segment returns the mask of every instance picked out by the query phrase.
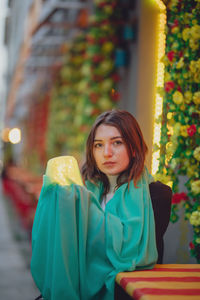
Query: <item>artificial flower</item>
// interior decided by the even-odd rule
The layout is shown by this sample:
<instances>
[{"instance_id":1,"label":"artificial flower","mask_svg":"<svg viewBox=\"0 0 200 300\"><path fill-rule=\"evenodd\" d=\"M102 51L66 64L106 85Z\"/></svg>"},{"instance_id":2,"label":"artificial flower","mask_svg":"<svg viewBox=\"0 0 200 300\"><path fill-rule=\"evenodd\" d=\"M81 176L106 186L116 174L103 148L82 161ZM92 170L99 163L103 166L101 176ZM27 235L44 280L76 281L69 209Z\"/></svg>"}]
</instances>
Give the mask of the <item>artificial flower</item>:
<instances>
[{"instance_id":1,"label":"artificial flower","mask_svg":"<svg viewBox=\"0 0 200 300\"><path fill-rule=\"evenodd\" d=\"M191 185L191 189L194 194L199 194L200 192L200 180L196 180L192 182Z\"/></svg>"},{"instance_id":2,"label":"artificial flower","mask_svg":"<svg viewBox=\"0 0 200 300\"><path fill-rule=\"evenodd\" d=\"M173 95L173 102L177 104L179 104L183 102L183 96L181 92L180 91L176 91Z\"/></svg>"},{"instance_id":3,"label":"artificial flower","mask_svg":"<svg viewBox=\"0 0 200 300\"><path fill-rule=\"evenodd\" d=\"M165 83L165 91L168 92L169 92L174 89L175 85L173 81L169 81Z\"/></svg>"},{"instance_id":4,"label":"artificial flower","mask_svg":"<svg viewBox=\"0 0 200 300\"><path fill-rule=\"evenodd\" d=\"M185 104L181 104L180 108L182 111L186 111L184 110L186 109Z\"/></svg>"},{"instance_id":5,"label":"artificial flower","mask_svg":"<svg viewBox=\"0 0 200 300\"><path fill-rule=\"evenodd\" d=\"M190 63L189 68L191 72L191 75L196 83L200 83L200 59L199 59L196 61L192 60Z\"/></svg>"},{"instance_id":6,"label":"artificial flower","mask_svg":"<svg viewBox=\"0 0 200 300\"><path fill-rule=\"evenodd\" d=\"M200 104L200 91L196 92L195 92L193 96L193 99L192 99L195 104L198 105Z\"/></svg>"},{"instance_id":7,"label":"artificial flower","mask_svg":"<svg viewBox=\"0 0 200 300\"><path fill-rule=\"evenodd\" d=\"M192 93L190 91L186 91L184 94L184 103L185 101L188 105L192 100Z\"/></svg>"},{"instance_id":8,"label":"artificial flower","mask_svg":"<svg viewBox=\"0 0 200 300\"><path fill-rule=\"evenodd\" d=\"M194 39L199 40L200 40L200 25L195 25L191 27L190 32L191 35Z\"/></svg>"},{"instance_id":9,"label":"artificial flower","mask_svg":"<svg viewBox=\"0 0 200 300\"><path fill-rule=\"evenodd\" d=\"M189 244L190 249L194 249L195 247L195 246L191 241Z\"/></svg>"},{"instance_id":10,"label":"artificial flower","mask_svg":"<svg viewBox=\"0 0 200 300\"><path fill-rule=\"evenodd\" d=\"M182 137L187 137L188 135L188 130L187 132L188 128L188 125L182 125L180 129L180 135L184 136Z\"/></svg>"},{"instance_id":11,"label":"artificial flower","mask_svg":"<svg viewBox=\"0 0 200 300\"><path fill-rule=\"evenodd\" d=\"M179 0L171 0L168 5L168 9L173 10L175 7L176 9L177 3L178 5Z\"/></svg>"},{"instance_id":12,"label":"artificial flower","mask_svg":"<svg viewBox=\"0 0 200 300\"><path fill-rule=\"evenodd\" d=\"M199 226L200 224L200 211L196 211L192 212L192 213L189 220L192 225L195 226Z\"/></svg>"},{"instance_id":13,"label":"artificial flower","mask_svg":"<svg viewBox=\"0 0 200 300\"><path fill-rule=\"evenodd\" d=\"M183 193L177 193L173 194L172 199L172 204L177 204L181 202L182 201L186 201L188 198L186 193L182 192Z\"/></svg>"},{"instance_id":14,"label":"artificial flower","mask_svg":"<svg viewBox=\"0 0 200 300\"><path fill-rule=\"evenodd\" d=\"M189 39L190 35L190 29L189 28L185 28L182 32L182 36L184 41L187 41Z\"/></svg>"},{"instance_id":15,"label":"artificial flower","mask_svg":"<svg viewBox=\"0 0 200 300\"><path fill-rule=\"evenodd\" d=\"M171 63L172 62L175 56L175 52L173 51L169 51L167 54L168 59Z\"/></svg>"},{"instance_id":16,"label":"artificial flower","mask_svg":"<svg viewBox=\"0 0 200 300\"><path fill-rule=\"evenodd\" d=\"M165 82L171 81L171 76L169 72L165 72Z\"/></svg>"},{"instance_id":17,"label":"artificial flower","mask_svg":"<svg viewBox=\"0 0 200 300\"><path fill-rule=\"evenodd\" d=\"M176 138L179 134L180 133L181 125L178 121L174 126L173 132L173 136Z\"/></svg>"},{"instance_id":18,"label":"artificial flower","mask_svg":"<svg viewBox=\"0 0 200 300\"><path fill-rule=\"evenodd\" d=\"M191 137L195 134L197 130L196 131L196 126L197 125L193 124L191 125L187 128L187 132L190 137Z\"/></svg>"},{"instance_id":19,"label":"artificial flower","mask_svg":"<svg viewBox=\"0 0 200 300\"><path fill-rule=\"evenodd\" d=\"M184 59L182 56L179 61L177 63L176 67L177 69L181 69L184 65Z\"/></svg>"},{"instance_id":20,"label":"artificial flower","mask_svg":"<svg viewBox=\"0 0 200 300\"><path fill-rule=\"evenodd\" d=\"M172 158L172 160L170 162L170 167L174 170L177 166L179 162L179 159Z\"/></svg>"},{"instance_id":21,"label":"artificial flower","mask_svg":"<svg viewBox=\"0 0 200 300\"><path fill-rule=\"evenodd\" d=\"M199 47L199 41L196 39L191 38L189 41L190 48L194 51L198 49Z\"/></svg>"},{"instance_id":22,"label":"artificial flower","mask_svg":"<svg viewBox=\"0 0 200 300\"><path fill-rule=\"evenodd\" d=\"M198 147L196 147L193 153L193 155L196 159L196 160L200 161L200 146Z\"/></svg>"},{"instance_id":23,"label":"artificial flower","mask_svg":"<svg viewBox=\"0 0 200 300\"><path fill-rule=\"evenodd\" d=\"M187 169L187 176L189 177L193 177L196 169L196 166L194 165L190 165L192 166L188 166Z\"/></svg>"}]
</instances>

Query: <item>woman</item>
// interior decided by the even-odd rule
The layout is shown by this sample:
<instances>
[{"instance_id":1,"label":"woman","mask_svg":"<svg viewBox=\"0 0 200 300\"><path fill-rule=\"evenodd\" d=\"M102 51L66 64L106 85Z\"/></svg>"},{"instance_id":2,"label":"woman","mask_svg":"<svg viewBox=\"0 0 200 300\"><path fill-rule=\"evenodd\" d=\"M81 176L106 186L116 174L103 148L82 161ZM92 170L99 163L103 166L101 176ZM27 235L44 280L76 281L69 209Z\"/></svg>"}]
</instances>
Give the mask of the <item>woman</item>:
<instances>
[{"instance_id":1,"label":"woman","mask_svg":"<svg viewBox=\"0 0 200 300\"><path fill-rule=\"evenodd\" d=\"M126 111L114 110L103 113L98 117L92 128L87 141L86 154L86 161L83 166L82 171L85 187L75 180L70 174L72 169L69 163L64 162L65 156L56 161L56 176L47 170L37 209L32 233L33 251L31 265L31 269L33 277L44 298L55 300L59 299L110 300L114 299L114 287L115 277L118 272L152 268L157 260L157 254L155 232L154 217L149 190L149 184L153 181L144 165L147 148L138 124L134 117ZM68 181L63 186L63 171Z\"/></svg>"}]
</instances>

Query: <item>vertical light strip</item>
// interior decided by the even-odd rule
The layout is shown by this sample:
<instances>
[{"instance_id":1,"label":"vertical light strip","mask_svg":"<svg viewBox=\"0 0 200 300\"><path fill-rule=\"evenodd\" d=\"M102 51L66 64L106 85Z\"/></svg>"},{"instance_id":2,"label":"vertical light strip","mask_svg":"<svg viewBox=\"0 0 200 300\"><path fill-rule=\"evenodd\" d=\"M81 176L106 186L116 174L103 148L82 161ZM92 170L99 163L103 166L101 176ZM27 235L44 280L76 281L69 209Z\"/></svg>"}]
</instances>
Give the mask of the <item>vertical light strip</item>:
<instances>
[{"instance_id":1,"label":"vertical light strip","mask_svg":"<svg viewBox=\"0 0 200 300\"><path fill-rule=\"evenodd\" d=\"M156 47L156 68L155 89L155 93L154 100L155 98L154 107L154 115L153 138L153 145L157 145L159 149L160 147L161 131L161 119L159 123L155 121L162 115L163 105L163 99L161 95L157 92L158 87L163 87L164 85L164 63L161 62L161 58L164 56L165 52L165 35L166 13L166 8L162 1L160 0L155 0L154 2L155 4L158 8L157 22ZM158 170L160 154L160 150L154 150L152 156L151 172L153 176Z\"/></svg>"}]
</instances>

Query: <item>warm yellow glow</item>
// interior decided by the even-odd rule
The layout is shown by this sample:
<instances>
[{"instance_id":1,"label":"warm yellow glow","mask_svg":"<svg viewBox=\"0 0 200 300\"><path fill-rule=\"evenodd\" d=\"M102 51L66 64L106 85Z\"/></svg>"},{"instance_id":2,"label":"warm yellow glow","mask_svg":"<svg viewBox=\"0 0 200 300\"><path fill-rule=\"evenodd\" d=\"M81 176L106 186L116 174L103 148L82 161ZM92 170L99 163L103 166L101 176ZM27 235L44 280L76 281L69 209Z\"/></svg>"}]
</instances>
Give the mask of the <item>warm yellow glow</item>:
<instances>
[{"instance_id":1,"label":"warm yellow glow","mask_svg":"<svg viewBox=\"0 0 200 300\"><path fill-rule=\"evenodd\" d=\"M156 62L155 60L156 67L155 90L155 94L154 99L155 97L154 108L154 117L153 140L153 145L157 144L156 145L160 148L161 128L161 123L156 122L162 114L163 106L163 99L161 95L157 92L158 87L163 87L164 85L164 63L161 62L161 59L165 53L165 35L166 13L166 8L162 1L158 0L157 1L155 0L154 3L157 7L158 8L157 23L157 29L156 52ZM152 156L152 160L151 171L153 175L158 171L160 154L160 150L158 150L153 152Z\"/></svg>"},{"instance_id":2,"label":"warm yellow glow","mask_svg":"<svg viewBox=\"0 0 200 300\"><path fill-rule=\"evenodd\" d=\"M70 185L74 183L79 185L83 185L83 184L82 180L77 161L73 156L60 156L51 159L48 161L45 175L46 175L50 178L51 182L54 182L59 184L60 185Z\"/></svg>"},{"instance_id":3,"label":"warm yellow glow","mask_svg":"<svg viewBox=\"0 0 200 300\"><path fill-rule=\"evenodd\" d=\"M1 137L4 142L9 142L9 138L8 137L10 129L11 128L4 128L1 133Z\"/></svg>"},{"instance_id":4,"label":"warm yellow glow","mask_svg":"<svg viewBox=\"0 0 200 300\"><path fill-rule=\"evenodd\" d=\"M21 140L21 130L18 128L14 128L10 130L8 136L9 141L14 144L16 144L20 142Z\"/></svg>"}]
</instances>

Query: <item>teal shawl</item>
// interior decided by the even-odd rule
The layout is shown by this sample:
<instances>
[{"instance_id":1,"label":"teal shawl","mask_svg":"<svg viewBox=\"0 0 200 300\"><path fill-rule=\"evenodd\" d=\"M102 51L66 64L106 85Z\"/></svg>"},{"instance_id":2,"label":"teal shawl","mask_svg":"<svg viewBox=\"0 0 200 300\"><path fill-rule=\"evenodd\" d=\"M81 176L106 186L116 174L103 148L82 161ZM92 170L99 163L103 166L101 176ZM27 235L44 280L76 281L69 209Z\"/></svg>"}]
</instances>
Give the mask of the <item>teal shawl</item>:
<instances>
[{"instance_id":1,"label":"teal shawl","mask_svg":"<svg viewBox=\"0 0 200 300\"><path fill-rule=\"evenodd\" d=\"M157 260L154 219L149 190L149 176L146 169L136 189L132 181L128 189L128 184L124 184L117 189L112 199L108 202L104 212L100 204L103 191L102 184L96 185L86 181L86 187L74 184L63 186L50 182L49 178L45 176L36 212L32 233L32 249L31 272L37 286L45 299L52 300L110 300L114 299L114 289L115 277L118 272L152 268Z\"/></svg>"}]
</instances>

